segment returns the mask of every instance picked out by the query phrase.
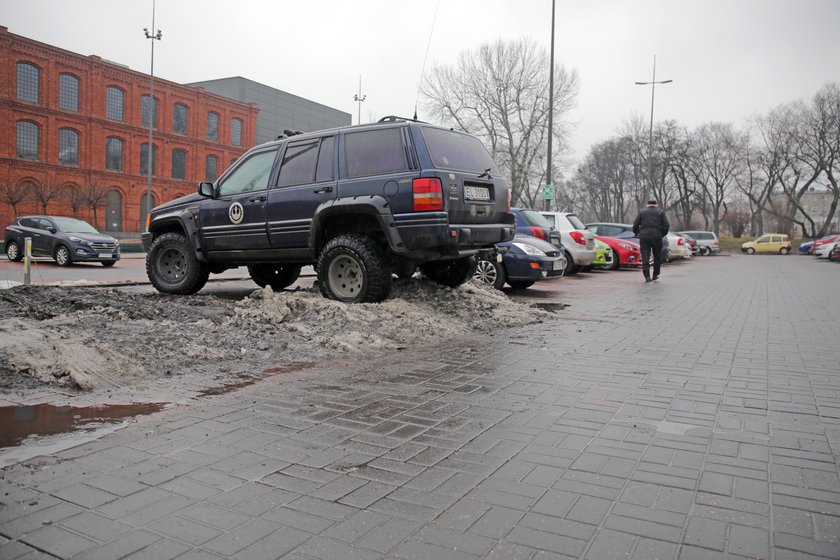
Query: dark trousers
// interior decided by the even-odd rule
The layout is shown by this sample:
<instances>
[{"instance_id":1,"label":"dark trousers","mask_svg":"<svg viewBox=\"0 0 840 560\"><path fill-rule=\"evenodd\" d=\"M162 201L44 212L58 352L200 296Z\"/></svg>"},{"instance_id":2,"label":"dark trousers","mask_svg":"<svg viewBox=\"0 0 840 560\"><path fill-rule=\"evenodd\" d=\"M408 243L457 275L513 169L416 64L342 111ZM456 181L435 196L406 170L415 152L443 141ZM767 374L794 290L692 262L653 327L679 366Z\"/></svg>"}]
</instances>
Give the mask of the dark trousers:
<instances>
[{"instance_id":1,"label":"dark trousers","mask_svg":"<svg viewBox=\"0 0 840 560\"><path fill-rule=\"evenodd\" d=\"M640 238L640 245L643 276L647 279L651 277L649 272L651 251L653 254L653 276L656 277L660 275L661 257L663 246L663 239L659 236L653 237L644 237Z\"/></svg>"}]
</instances>

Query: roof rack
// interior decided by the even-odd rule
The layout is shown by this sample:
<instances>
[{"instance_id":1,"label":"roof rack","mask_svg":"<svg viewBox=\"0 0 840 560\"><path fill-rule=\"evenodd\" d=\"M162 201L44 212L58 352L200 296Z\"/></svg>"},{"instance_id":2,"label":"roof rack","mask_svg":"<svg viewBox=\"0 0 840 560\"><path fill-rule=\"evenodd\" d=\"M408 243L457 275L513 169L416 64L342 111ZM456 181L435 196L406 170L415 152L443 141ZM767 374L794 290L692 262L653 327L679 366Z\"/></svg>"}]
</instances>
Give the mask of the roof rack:
<instances>
[{"instance_id":1,"label":"roof rack","mask_svg":"<svg viewBox=\"0 0 840 560\"><path fill-rule=\"evenodd\" d=\"M288 129L284 129L282 134L276 136L275 140L279 140L287 138L292 136L304 134L304 132L302 131L297 131Z\"/></svg>"},{"instance_id":2,"label":"roof rack","mask_svg":"<svg viewBox=\"0 0 840 560\"><path fill-rule=\"evenodd\" d=\"M391 115L380 118L377 122L380 123L385 123L403 121L408 121L421 123L428 124L423 121L420 121L416 119L412 118L395 116L394 115Z\"/></svg>"}]
</instances>

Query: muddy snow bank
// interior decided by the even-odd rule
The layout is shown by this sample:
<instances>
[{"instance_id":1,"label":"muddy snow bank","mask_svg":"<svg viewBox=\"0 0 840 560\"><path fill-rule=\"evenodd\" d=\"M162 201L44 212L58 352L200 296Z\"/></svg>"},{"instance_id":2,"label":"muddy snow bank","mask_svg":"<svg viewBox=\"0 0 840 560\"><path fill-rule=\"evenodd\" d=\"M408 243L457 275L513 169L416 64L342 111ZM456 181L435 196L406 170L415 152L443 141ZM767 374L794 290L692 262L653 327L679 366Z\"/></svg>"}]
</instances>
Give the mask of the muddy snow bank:
<instances>
[{"instance_id":1,"label":"muddy snow bank","mask_svg":"<svg viewBox=\"0 0 840 560\"><path fill-rule=\"evenodd\" d=\"M450 289L417 278L395 281L393 293L384 303L348 305L325 299L314 289L273 293L270 288L256 291L242 301L229 301L211 295L181 296L130 293L116 289L23 286L0 291L0 392L35 389L44 385L64 386L92 390L142 386L162 378L179 377L192 386L209 386L236 376L257 374L294 362L313 362L343 356L358 356L420 345L429 346L444 340L475 339L475 334L542 321L553 316L547 312L510 300L502 293L477 284Z\"/></svg>"}]
</instances>

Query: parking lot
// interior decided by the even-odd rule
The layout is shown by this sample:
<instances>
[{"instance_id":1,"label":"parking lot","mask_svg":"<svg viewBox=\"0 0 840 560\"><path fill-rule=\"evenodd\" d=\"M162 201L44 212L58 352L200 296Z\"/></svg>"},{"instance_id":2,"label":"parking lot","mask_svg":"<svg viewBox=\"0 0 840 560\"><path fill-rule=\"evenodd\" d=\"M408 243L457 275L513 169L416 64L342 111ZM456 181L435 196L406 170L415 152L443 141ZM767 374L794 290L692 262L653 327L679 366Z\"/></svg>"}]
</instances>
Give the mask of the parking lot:
<instances>
[{"instance_id":1,"label":"parking lot","mask_svg":"<svg viewBox=\"0 0 840 560\"><path fill-rule=\"evenodd\" d=\"M593 273L542 284L512 296L558 305L557 320L482 336L469 347L444 344L429 348L411 348L365 360L341 360L292 374L273 376L235 390L139 417L122 430L67 450L0 470L0 558L204 558L377 559L566 558L699 559L704 558L823 559L840 557L840 348L837 343L840 303L836 297L839 266L804 256L737 256L700 258L664 267L661 281L645 284L639 271Z\"/></svg>"}]
</instances>

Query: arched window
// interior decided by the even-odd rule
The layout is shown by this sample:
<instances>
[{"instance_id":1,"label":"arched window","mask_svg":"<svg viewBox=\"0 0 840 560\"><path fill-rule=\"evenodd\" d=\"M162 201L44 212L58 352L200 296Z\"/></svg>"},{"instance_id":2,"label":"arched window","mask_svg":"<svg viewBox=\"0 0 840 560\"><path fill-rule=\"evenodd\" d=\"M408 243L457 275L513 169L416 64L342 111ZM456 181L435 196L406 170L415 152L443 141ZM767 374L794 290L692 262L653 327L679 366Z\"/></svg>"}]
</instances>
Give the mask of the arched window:
<instances>
[{"instance_id":1,"label":"arched window","mask_svg":"<svg viewBox=\"0 0 840 560\"><path fill-rule=\"evenodd\" d=\"M140 159L140 174L145 176L149 174L148 159L148 143L141 144ZM157 176L156 167L158 151L158 147L153 144L152 157L152 166L151 168L153 176Z\"/></svg>"},{"instance_id":2,"label":"arched window","mask_svg":"<svg viewBox=\"0 0 840 560\"><path fill-rule=\"evenodd\" d=\"M116 171L122 171L124 158L123 153L124 147L124 143L122 139L115 137L108 137L106 140L106 169Z\"/></svg>"},{"instance_id":3,"label":"arched window","mask_svg":"<svg viewBox=\"0 0 840 560\"><path fill-rule=\"evenodd\" d=\"M17 98L20 100L38 103L40 98L40 69L36 66L32 64L24 62L17 62Z\"/></svg>"},{"instance_id":4,"label":"arched window","mask_svg":"<svg viewBox=\"0 0 840 560\"><path fill-rule=\"evenodd\" d=\"M16 153L18 158L34 160L39 160L39 129L38 125L30 121L18 121L16 127L17 145L17 149Z\"/></svg>"},{"instance_id":5,"label":"arched window","mask_svg":"<svg viewBox=\"0 0 840 560\"><path fill-rule=\"evenodd\" d=\"M172 149L172 164L171 175L173 179L186 179L186 164L187 152L182 149Z\"/></svg>"},{"instance_id":6,"label":"arched window","mask_svg":"<svg viewBox=\"0 0 840 560\"><path fill-rule=\"evenodd\" d=\"M153 123L153 128L158 129L158 99L156 98L152 99L149 95L143 95L141 98L141 125L145 128L149 128L150 116Z\"/></svg>"},{"instance_id":7,"label":"arched window","mask_svg":"<svg viewBox=\"0 0 840 560\"><path fill-rule=\"evenodd\" d=\"M173 110L173 133L185 135L188 133L189 109L187 105L180 103L175 103Z\"/></svg>"},{"instance_id":8,"label":"arched window","mask_svg":"<svg viewBox=\"0 0 840 560\"><path fill-rule=\"evenodd\" d=\"M243 123L241 119L235 118L231 120L231 144L234 146L242 146L242 127Z\"/></svg>"},{"instance_id":9,"label":"arched window","mask_svg":"<svg viewBox=\"0 0 840 560\"><path fill-rule=\"evenodd\" d=\"M120 191L115 188L108 191L105 198L105 231L122 231L123 227L122 210L122 205L123 197Z\"/></svg>"},{"instance_id":10,"label":"arched window","mask_svg":"<svg viewBox=\"0 0 840 560\"><path fill-rule=\"evenodd\" d=\"M124 92L120 89L113 86L109 86L106 91L106 118L116 121L122 122L124 119Z\"/></svg>"},{"instance_id":11,"label":"arched window","mask_svg":"<svg viewBox=\"0 0 840 560\"><path fill-rule=\"evenodd\" d=\"M59 142L59 153L58 158L60 164L67 165L72 165L77 166L79 163L79 133L74 130L67 128L63 128L59 130L58 138Z\"/></svg>"},{"instance_id":12,"label":"arched window","mask_svg":"<svg viewBox=\"0 0 840 560\"><path fill-rule=\"evenodd\" d=\"M207 116L207 139L211 141L218 142L219 134L219 114L214 112L209 112Z\"/></svg>"},{"instance_id":13,"label":"arched window","mask_svg":"<svg viewBox=\"0 0 840 560\"><path fill-rule=\"evenodd\" d=\"M79 112L79 79L71 74L62 73L59 77L59 102L60 108L68 111Z\"/></svg>"},{"instance_id":14,"label":"arched window","mask_svg":"<svg viewBox=\"0 0 840 560\"><path fill-rule=\"evenodd\" d=\"M215 181L218 177L218 157L209 154L206 158L206 166L205 164L206 171L205 176L205 180L210 182Z\"/></svg>"}]
</instances>

